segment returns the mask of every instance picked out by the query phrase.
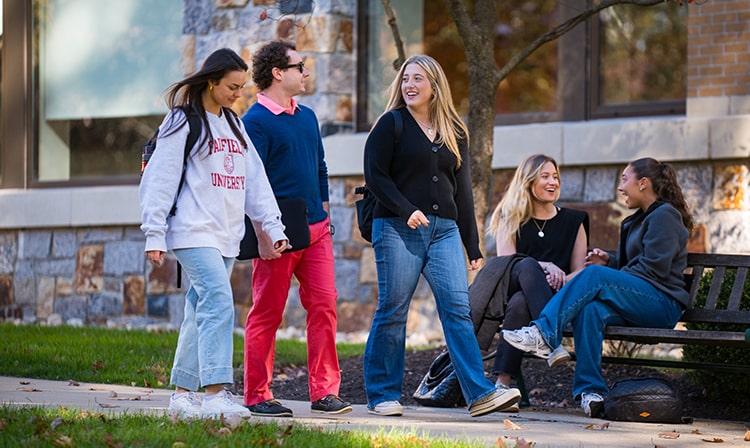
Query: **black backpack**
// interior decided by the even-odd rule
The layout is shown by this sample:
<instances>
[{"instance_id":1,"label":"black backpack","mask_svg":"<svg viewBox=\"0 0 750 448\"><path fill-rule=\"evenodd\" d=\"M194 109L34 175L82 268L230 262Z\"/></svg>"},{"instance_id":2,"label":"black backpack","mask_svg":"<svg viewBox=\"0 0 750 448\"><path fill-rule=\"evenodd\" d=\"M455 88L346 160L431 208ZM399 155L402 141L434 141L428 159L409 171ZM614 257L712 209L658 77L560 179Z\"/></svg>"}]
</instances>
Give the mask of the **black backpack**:
<instances>
[{"instance_id":1,"label":"black backpack","mask_svg":"<svg viewBox=\"0 0 750 448\"><path fill-rule=\"evenodd\" d=\"M354 193L363 195L362 199L355 201L358 225L362 238L369 242L372 242L372 225L374 209L377 202L376 198L369 190L366 185L355 188ZM394 138L395 144L398 144L403 128L403 124L401 114L394 109L389 112L393 115L395 124L394 133Z\"/></svg>"},{"instance_id":2,"label":"black backpack","mask_svg":"<svg viewBox=\"0 0 750 448\"><path fill-rule=\"evenodd\" d=\"M181 177L174 203L170 211L169 216L175 215L177 198L184 183L187 161L190 152L200 136L202 123L200 118L197 114L185 111L188 120L189 132L185 145ZM152 136L143 147L142 157L141 178L153 153L156 149L159 131L158 127Z\"/></svg>"},{"instance_id":3,"label":"black backpack","mask_svg":"<svg viewBox=\"0 0 750 448\"><path fill-rule=\"evenodd\" d=\"M683 403L678 390L666 379L652 377L645 377L621 380L615 383L605 398L604 403L604 418L616 421L666 423L689 423L691 418L682 416Z\"/></svg>"}]
</instances>

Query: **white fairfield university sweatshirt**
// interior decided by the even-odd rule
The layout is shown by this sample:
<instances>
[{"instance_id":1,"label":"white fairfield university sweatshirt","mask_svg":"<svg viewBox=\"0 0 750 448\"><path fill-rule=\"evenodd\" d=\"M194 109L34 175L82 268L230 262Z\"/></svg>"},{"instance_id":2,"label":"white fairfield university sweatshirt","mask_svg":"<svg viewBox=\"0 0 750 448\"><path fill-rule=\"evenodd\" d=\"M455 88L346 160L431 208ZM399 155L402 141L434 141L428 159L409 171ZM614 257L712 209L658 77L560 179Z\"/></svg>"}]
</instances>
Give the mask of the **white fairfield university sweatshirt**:
<instances>
[{"instance_id":1,"label":"white fairfield university sweatshirt","mask_svg":"<svg viewBox=\"0 0 750 448\"><path fill-rule=\"evenodd\" d=\"M175 215L169 216L181 177L185 142L189 133L188 124L169 136L167 127L184 122L186 118L182 109L173 109L165 118L160 127L156 148L145 169L139 188L139 196L142 213L141 229L146 237L145 251L155 250L164 251L183 248L206 247L216 248L226 257L236 257L239 253L239 244L244 235L244 217L246 213L254 222L259 222L274 242L286 239L279 209L262 163L240 120L235 121L242 131L248 147L244 148L233 132L227 120L235 118L224 112L219 116L206 112L213 140L203 142L203 132L188 157L184 183L177 198ZM173 113L175 120L169 119Z\"/></svg>"}]
</instances>

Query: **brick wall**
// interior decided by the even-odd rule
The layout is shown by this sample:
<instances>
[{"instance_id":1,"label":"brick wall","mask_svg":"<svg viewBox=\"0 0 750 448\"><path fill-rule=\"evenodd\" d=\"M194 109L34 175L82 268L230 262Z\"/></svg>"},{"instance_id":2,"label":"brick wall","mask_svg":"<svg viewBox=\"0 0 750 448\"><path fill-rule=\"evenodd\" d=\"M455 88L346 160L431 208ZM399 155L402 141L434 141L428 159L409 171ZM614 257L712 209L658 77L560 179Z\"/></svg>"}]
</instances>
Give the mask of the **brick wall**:
<instances>
[{"instance_id":1,"label":"brick wall","mask_svg":"<svg viewBox=\"0 0 750 448\"><path fill-rule=\"evenodd\" d=\"M688 30L688 98L731 96L750 94L750 0L712 0L703 2L697 2L689 5Z\"/></svg>"}]
</instances>

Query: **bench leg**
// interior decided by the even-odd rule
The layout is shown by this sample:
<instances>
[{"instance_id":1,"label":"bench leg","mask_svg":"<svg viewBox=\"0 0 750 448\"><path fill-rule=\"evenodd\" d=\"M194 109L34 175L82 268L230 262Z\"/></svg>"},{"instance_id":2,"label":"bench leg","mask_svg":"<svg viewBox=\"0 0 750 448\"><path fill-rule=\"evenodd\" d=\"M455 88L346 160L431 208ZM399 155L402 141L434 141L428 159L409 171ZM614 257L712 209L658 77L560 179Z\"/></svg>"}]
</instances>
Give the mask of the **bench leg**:
<instances>
[{"instance_id":1,"label":"bench leg","mask_svg":"<svg viewBox=\"0 0 750 448\"><path fill-rule=\"evenodd\" d=\"M528 393L523 376L522 370L520 371L517 380L517 387L521 393L521 398L519 402L519 407L530 407L530 402Z\"/></svg>"}]
</instances>

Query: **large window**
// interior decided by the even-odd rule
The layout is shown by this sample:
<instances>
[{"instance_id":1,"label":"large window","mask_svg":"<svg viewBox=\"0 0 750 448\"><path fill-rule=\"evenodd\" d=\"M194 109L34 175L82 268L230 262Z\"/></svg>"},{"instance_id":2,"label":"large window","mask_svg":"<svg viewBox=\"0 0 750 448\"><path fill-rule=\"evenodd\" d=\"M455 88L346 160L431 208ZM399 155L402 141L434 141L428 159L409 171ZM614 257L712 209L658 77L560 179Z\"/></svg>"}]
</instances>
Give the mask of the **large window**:
<instances>
[{"instance_id":1,"label":"large window","mask_svg":"<svg viewBox=\"0 0 750 448\"><path fill-rule=\"evenodd\" d=\"M142 146L160 122L166 110L162 94L165 88L181 76L180 68L183 3L172 0L133 0L112 2L96 0L38 0L34 21L34 36L38 62L35 85L37 98L35 114L37 126L32 178L35 183L106 183L137 179Z\"/></svg>"},{"instance_id":2,"label":"large window","mask_svg":"<svg viewBox=\"0 0 750 448\"><path fill-rule=\"evenodd\" d=\"M686 90L686 9L674 1L648 7L624 6L611 7L577 27L562 38L539 47L500 84L496 93L495 110L498 124L562 120L583 120L605 117L683 113ZM446 71L458 111L465 115L469 109L467 69L464 47L449 12L442 1L408 0L391 0L408 55L423 52L436 58ZM386 21L381 0L361 0L360 34L367 36L360 51L359 72L360 79L367 79L367 92L360 90L359 114L358 129L364 132L383 110L386 86L396 73L391 63L396 57L394 40ZM591 0L571 0L564 2L549 0L525 0L521 2L496 2L496 19L494 49L496 65L501 68L512 57L563 20L582 12L591 5Z\"/></svg>"}]
</instances>

